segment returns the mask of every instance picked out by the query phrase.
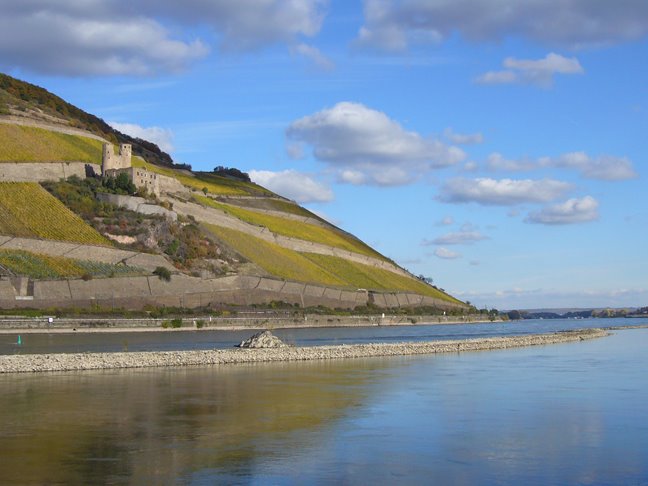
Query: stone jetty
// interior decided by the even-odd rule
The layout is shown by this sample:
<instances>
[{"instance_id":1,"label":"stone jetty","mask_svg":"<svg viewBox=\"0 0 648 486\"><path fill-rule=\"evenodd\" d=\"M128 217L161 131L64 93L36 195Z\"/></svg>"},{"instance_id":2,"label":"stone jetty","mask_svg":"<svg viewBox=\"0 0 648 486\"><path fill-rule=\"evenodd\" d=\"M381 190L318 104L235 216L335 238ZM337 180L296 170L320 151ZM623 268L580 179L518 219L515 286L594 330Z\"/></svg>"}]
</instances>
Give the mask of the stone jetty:
<instances>
[{"instance_id":1,"label":"stone jetty","mask_svg":"<svg viewBox=\"0 0 648 486\"><path fill-rule=\"evenodd\" d=\"M304 347L241 348L222 350L205 350L154 352L136 352L13 355L0 356L0 373L54 372L107 369L181 366L195 366L318 360L323 360L465 352L472 351L505 349L509 348L575 342L606 336L608 332L601 329L582 330L533 335L470 339L462 340L368 344Z\"/></svg>"}]
</instances>

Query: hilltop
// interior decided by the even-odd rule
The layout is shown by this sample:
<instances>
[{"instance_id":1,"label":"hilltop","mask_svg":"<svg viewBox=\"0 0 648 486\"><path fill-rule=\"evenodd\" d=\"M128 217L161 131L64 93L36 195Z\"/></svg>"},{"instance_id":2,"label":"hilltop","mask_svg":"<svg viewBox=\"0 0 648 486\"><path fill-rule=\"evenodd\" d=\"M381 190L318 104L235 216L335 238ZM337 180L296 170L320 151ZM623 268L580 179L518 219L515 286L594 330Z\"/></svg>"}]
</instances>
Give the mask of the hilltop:
<instances>
[{"instance_id":1,"label":"hilltop","mask_svg":"<svg viewBox=\"0 0 648 486\"><path fill-rule=\"evenodd\" d=\"M216 307L226 305L321 306L346 309L363 307L380 309L422 307L440 312L461 312L468 307L450 295L416 277L351 234L331 224L292 201L254 183L239 169L218 167L213 172L193 172L188 165L178 165L155 144L120 133L101 120L37 86L0 74L0 307L85 307L89 305L134 308L147 306Z\"/></svg>"}]
</instances>

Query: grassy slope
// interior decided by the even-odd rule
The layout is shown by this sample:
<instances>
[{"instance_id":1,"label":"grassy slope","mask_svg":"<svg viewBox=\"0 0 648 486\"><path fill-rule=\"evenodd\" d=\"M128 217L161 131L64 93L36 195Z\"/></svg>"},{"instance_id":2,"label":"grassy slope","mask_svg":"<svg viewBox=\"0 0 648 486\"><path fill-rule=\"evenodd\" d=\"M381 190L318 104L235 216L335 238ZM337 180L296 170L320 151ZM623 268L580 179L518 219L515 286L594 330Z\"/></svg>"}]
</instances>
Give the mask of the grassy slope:
<instances>
[{"instance_id":1,"label":"grassy slope","mask_svg":"<svg viewBox=\"0 0 648 486\"><path fill-rule=\"evenodd\" d=\"M102 142L98 140L75 135L71 135L33 127L4 124L0 124L0 161L25 162L58 161L78 161L97 164L101 164L102 154Z\"/></svg>"},{"instance_id":2,"label":"grassy slope","mask_svg":"<svg viewBox=\"0 0 648 486\"><path fill-rule=\"evenodd\" d=\"M266 227L274 233L285 236L318 243L377 258L384 259L382 255L360 241L344 233L331 228L327 228L260 213L229 205L219 203L208 197L196 195L198 201L206 205L226 212L248 223Z\"/></svg>"},{"instance_id":3,"label":"grassy slope","mask_svg":"<svg viewBox=\"0 0 648 486\"><path fill-rule=\"evenodd\" d=\"M389 271L335 257L309 253L302 253L287 249L235 230L212 225L205 225L219 238L246 258L276 277L308 283L344 287L354 290L361 288L382 291L405 291L433 297L451 302L459 303L459 301L438 290L415 279L399 275Z\"/></svg>"},{"instance_id":4,"label":"grassy slope","mask_svg":"<svg viewBox=\"0 0 648 486\"><path fill-rule=\"evenodd\" d=\"M71 211L61 202L36 183L1 182L0 187L0 234L10 236L32 237L89 244L110 245L110 242Z\"/></svg>"},{"instance_id":5,"label":"grassy slope","mask_svg":"<svg viewBox=\"0 0 648 486\"><path fill-rule=\"evenodd\" d=\"M94 277L129 276L147 274L144 270L133 267L81 260L37 254L21 250L6 250L0 249L0 264L17 275L22 275L37 279L55 278Z\"/></svg>"}]
</instances>

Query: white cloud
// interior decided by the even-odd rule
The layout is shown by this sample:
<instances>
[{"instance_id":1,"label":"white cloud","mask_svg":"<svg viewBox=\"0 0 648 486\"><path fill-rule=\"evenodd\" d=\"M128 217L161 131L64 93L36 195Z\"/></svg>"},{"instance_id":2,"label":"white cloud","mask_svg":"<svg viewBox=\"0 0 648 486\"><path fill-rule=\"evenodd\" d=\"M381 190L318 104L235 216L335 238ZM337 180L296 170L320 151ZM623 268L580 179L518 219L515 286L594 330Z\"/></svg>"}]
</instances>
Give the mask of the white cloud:
<instances>
[{"instance_id":1,"label":"white cloud","mask_svg":"<svg viewBox=\"0 0 648 486\"><path fill-rule=\"evenodd\" d=\"M506 171L511 172L536 170L549 167L558 168L574 169L580 172L581 176L587 179L614 181L633 179L639 177L632 164L628 158L609 155L601 155L597 157L592 157L582 151L563 154L556 157L541 157L537 159L524 158L520 159L507 159L499 153L491 153L486 160L486 168L493 171Z\"/></svg>"},{"instance_id":2,"label":"white cloud","mask_svg":"<svg viewBox=\"0 0 648 486\"><path fill-rule=\"evenodd\" d=\"M291 159L296 160L303 159L305 156L305 152L303 144L299 143L295 143L286 145L286 151L288 155Z\"/></svg>"},{"instance_id":3,"label":"white cloud","mask_svg":"<svg viewBox=\"0 0 648 486\"><path fill-rule=\"evenodd\" d=\"M77 8L44 0L35 0L26 4L21 1L3 2L3 13L0 17L0 65L10 68L17 67L47 74L80 75L146 75L164 71L179 71L194 61L205 56L210 49L200 41L185 42L171 38L168 31L156 21L136 14L129 16L121 13L114 2L90 0Z\"/></svg>"},{"instance_id":4,"label":"white cloud","mask_svg":"<svg viewBox=\"0 0 648 486\"><path fill-rule=\"evenodd\" d=\"M527 159L515 160L506 159L499 153L496 152L489 155L486 162L486 166L489 170L496 171L514 171L512 172L531 170L537 168L537 164L535 161Z\"/></svg>"},{"instance_id":5,"label":"white cloud","mask_svg":"<svg viewBox=\"0 0 648 486\"><path fill-rule=\"evenodd\" d=\"M495 307L500 310L523 309L554 308L558 309L620 307L640 307L648 298L648 289L618 289L573 291L562 289L523 289L516 288L487 292L466 291L462 289L454 290L449 293L464 301L469 300L479 308L484 306Z\"/></svg>"},{"instance_id":6,"label":"white cloud","mask_svg":"<svg viewBox=\"0 0 648 486\"><path fill-rule=\"evenodd\" d=\"M547 87L552 85L555 74L583 74L584 70L576 58L567 58L555 53L549 53L544 59L534 60L523 60L510 57L505 59L503 63L505 70L488 72L476 78L476 82L482 84L510 84L514 83L527 84L532 84Z\"/></svg>"},{"instance_id":7,"label":"white cloud","mask_svg":"<svg viewBox=\"0 0 648 486\"><path fill-rule=\"evenodd\" d=\"M607 155L603 155L593 159L584 152L573 152L554 158L544 157L539 160L540 165L545 166L563 168L573 168L579 170L582 176L589 179L608 180L610 181L631 179L639 177L634 169L631 161L624 157L619 157Z\"/></svg>"},{"instance_id":8,"label":"white cloud","mask_svg":"<svg viewBox=\"0 0 648 486\"><path fill-rule=\"evenodd\" d=\"M326 13L327 0L247 0L243 2L234 2L227 0L187 0L180 2L173 0L85 0L81 2L54 2L50 0L3 0L0 21L0 66L8 69L19 68L40 73L77 76L122 75L149 75L158 73L179 71L208 54L210 48L201 40L184 40L195 38L204 26L211 27L222 49L233 51L245 51L279 43L290 45L300 44L301 36L311 37L318 33ZM314 49L304 45L301 53L320 63L325 63L326 59Z\"/></svg>"},{"instance_id":9,"label":"white cloud","mask_svg":"<svg viewBox=\"0 0 648 486\"><path fill-rule=\"evenodd\" d=\"M570 184L560 181L550 179L534 180L529 179L521 180L504 179L498 180L487 178L468 179L458 178L447 181L441 189L438 199L443 202L456 203L474 202L484 205L513 205L525 203L536 203L549 202L558 198L573 188Z\"/></svg>"},{"instance_id":10,"label":"white cloud","mask_svg":"<svg viewBox=\"0 0 648 486\"><path fill-rule=\"evenodd\" d=\"M444 132L444 137L452 143L460 145L469 145L480 144L484 142L484 138L481 133L465 134L456 133L452 128L447 128Z\"/></svg>"},{"instance_id":11,"label":"white cloud","mask_svg":"<svg viewBox=\"0 0 648 486\"><path fill-rule=\"evenodd\" d=\"M316 181L309 175L293 170L286 170L279 172L251 170L249 174L252 181L269 189L276 193L301 203L318 202L328 202L333 200L334 196L331 189Z\"/></svg>"},{"instance_id":12,"label":"white cloud","mask_svg":"<svg viewBox=\"0 0 648 486\"><path fill-rule=\"evenodd\" d=\"M210 25L221 37L221 45L224 49L232 51L243 51L260 48L269 44L280 43L292 44L301 36L312 37L318 33L326 14L328 0L247 0L243 1L221 0L184 0L180 3L176 0L138 0L137 6L152 16L161 15L168 19L191 26L202 25Z\"/></svg>"},{"instance_id":13,"label":"white cloud","mask_svg":"<svg viewBox=\"0 0 648 486\"><path fill-rule=\"evenodd\" d=\"M109 125L119 131L127 135L145 140L157 144L160 149L166 152L170 153L174 151L173 142L174 135L171 130L158 127L143 127L136 124L112 122L108 122Z\"/></svg>"},{"instance_id":14,"label":"white cloud","mask_svg":"<svg viewBox=\"0 0 648 486\"><path fill-rule=\"evenodd\" d=\"M447 249L443 247L439 247L441 248L437 248L434 252L434 255L440 258L445 259L456 259L461 258L461 254Z\"/></svg>"},{"instance_id":15,"label":"white cloud","mask_svg":"<svg viewBox=\"0 0 648 486\"><path fill-rule=\"evenodd\" d=\"M463 231L449 233L436 238L431 241L426 240L422 243L426 246L431 245L447 245L470 244L488 239L489 238L480 232L475 230L461 230Z\"/></svg>"},{"instance_id":16,"label":"white cloud","mask_svg":"<svg viewBox=\"0 0 648 486\"><path fill-rule=\"evenodd\" d=\"M553 46L563 46L571 48L605 45L642 39L648 32L648 4L643 0L627 0L594 2L586 0L548 0L536 1L504 0L500 1L486 0L364 0L364 11L365 23L360 29L357 42L362 45L392 51L403 51L411 44L438 43L458 32L465 39L476 41L500 41L514 36Z\"/></svg>"},{"instance_id":17,"label":"white cloud","mask_svg":"<svg viewBox=\"0 0 648 486\"><path fill-rule=\"evenodd\" d=\"M590 196L586 196L580 199L572 198L562 203L549 206L544 208L537 212L531 213L525 220L525 222L549 225L559 225L581 223L594 221L599 218L598 207L598 202Z\"/></svg>"},{"instance_id":18,"label":"white cloud","mask_svg":"<svg viewBox=\"0 0 648 486\"><path fill-rule=\"evenodd\" d=\"M301 42L300 44L291 47L290 50L293 55L300 55L310 60L318 68L324 71L330 71L335 68L335 64L327 57L323 55L319 49Z\"/></svg>"},{"instance_id":19,"label":"white cloud","mask_svg":"<svg viewBox=\"0 0 648 486\"><path fill-rule=\"evenodd\" d=\"M311 144L316 158L327 163L341 181L356 184L372 184L386 186L408 184L422 174L433 169L449 166L461 161L465 158L465 153L459 148L446 145L435 139L422 136L415 132L405 130L401 125L384 114L358 103L342 102L332 107L302 118L292 123L287 130L287 135L290 140Z\"/></svg>"}]
</instances>

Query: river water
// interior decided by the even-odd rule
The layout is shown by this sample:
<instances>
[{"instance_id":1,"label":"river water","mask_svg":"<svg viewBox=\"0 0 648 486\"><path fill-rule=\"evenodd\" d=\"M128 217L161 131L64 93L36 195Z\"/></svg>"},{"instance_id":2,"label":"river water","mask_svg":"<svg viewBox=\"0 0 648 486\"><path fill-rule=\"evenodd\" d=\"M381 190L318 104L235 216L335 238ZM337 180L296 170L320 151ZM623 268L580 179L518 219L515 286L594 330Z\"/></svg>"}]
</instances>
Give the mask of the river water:
<instances>
[{"instance_id":1,"label":"river water","mask_svg":"<svg viewBox=\"0 0 648 486\"><path fill-rule=\"evenodd\" d=\"M648 329L615 330L610 337L575 343L470 353L314 362L4 375L0 376L0 484L512 484L648 484ZM547 321L510 324L529 328ZM583 327L602 326L600 319Z\"/></svg>"},{"instance_id":2,"label":"river water","mask_svg":"<svg viewBox=\"0 0 648 486\"><path fill-rule=\"evenodd\" d=\"M648 318L618 319L574 319L532 320L495 323L481 323L465 324L347 327L279 329L271 331L287 343L301 346L352 344L375 342L395 342L476 338L533 334L596 327L639 325L648 325ZM241 330L231 331L202 329L193 331L174 331L165 330L138 332L88 333L70 331L65 333L60 332L29 334L22 333L0 334L0 354L67 353L94 352L197 350L231 348L250 336L255 330ZM19 335L21 344L17 345Z\"/></svg>"}]
</instances>

